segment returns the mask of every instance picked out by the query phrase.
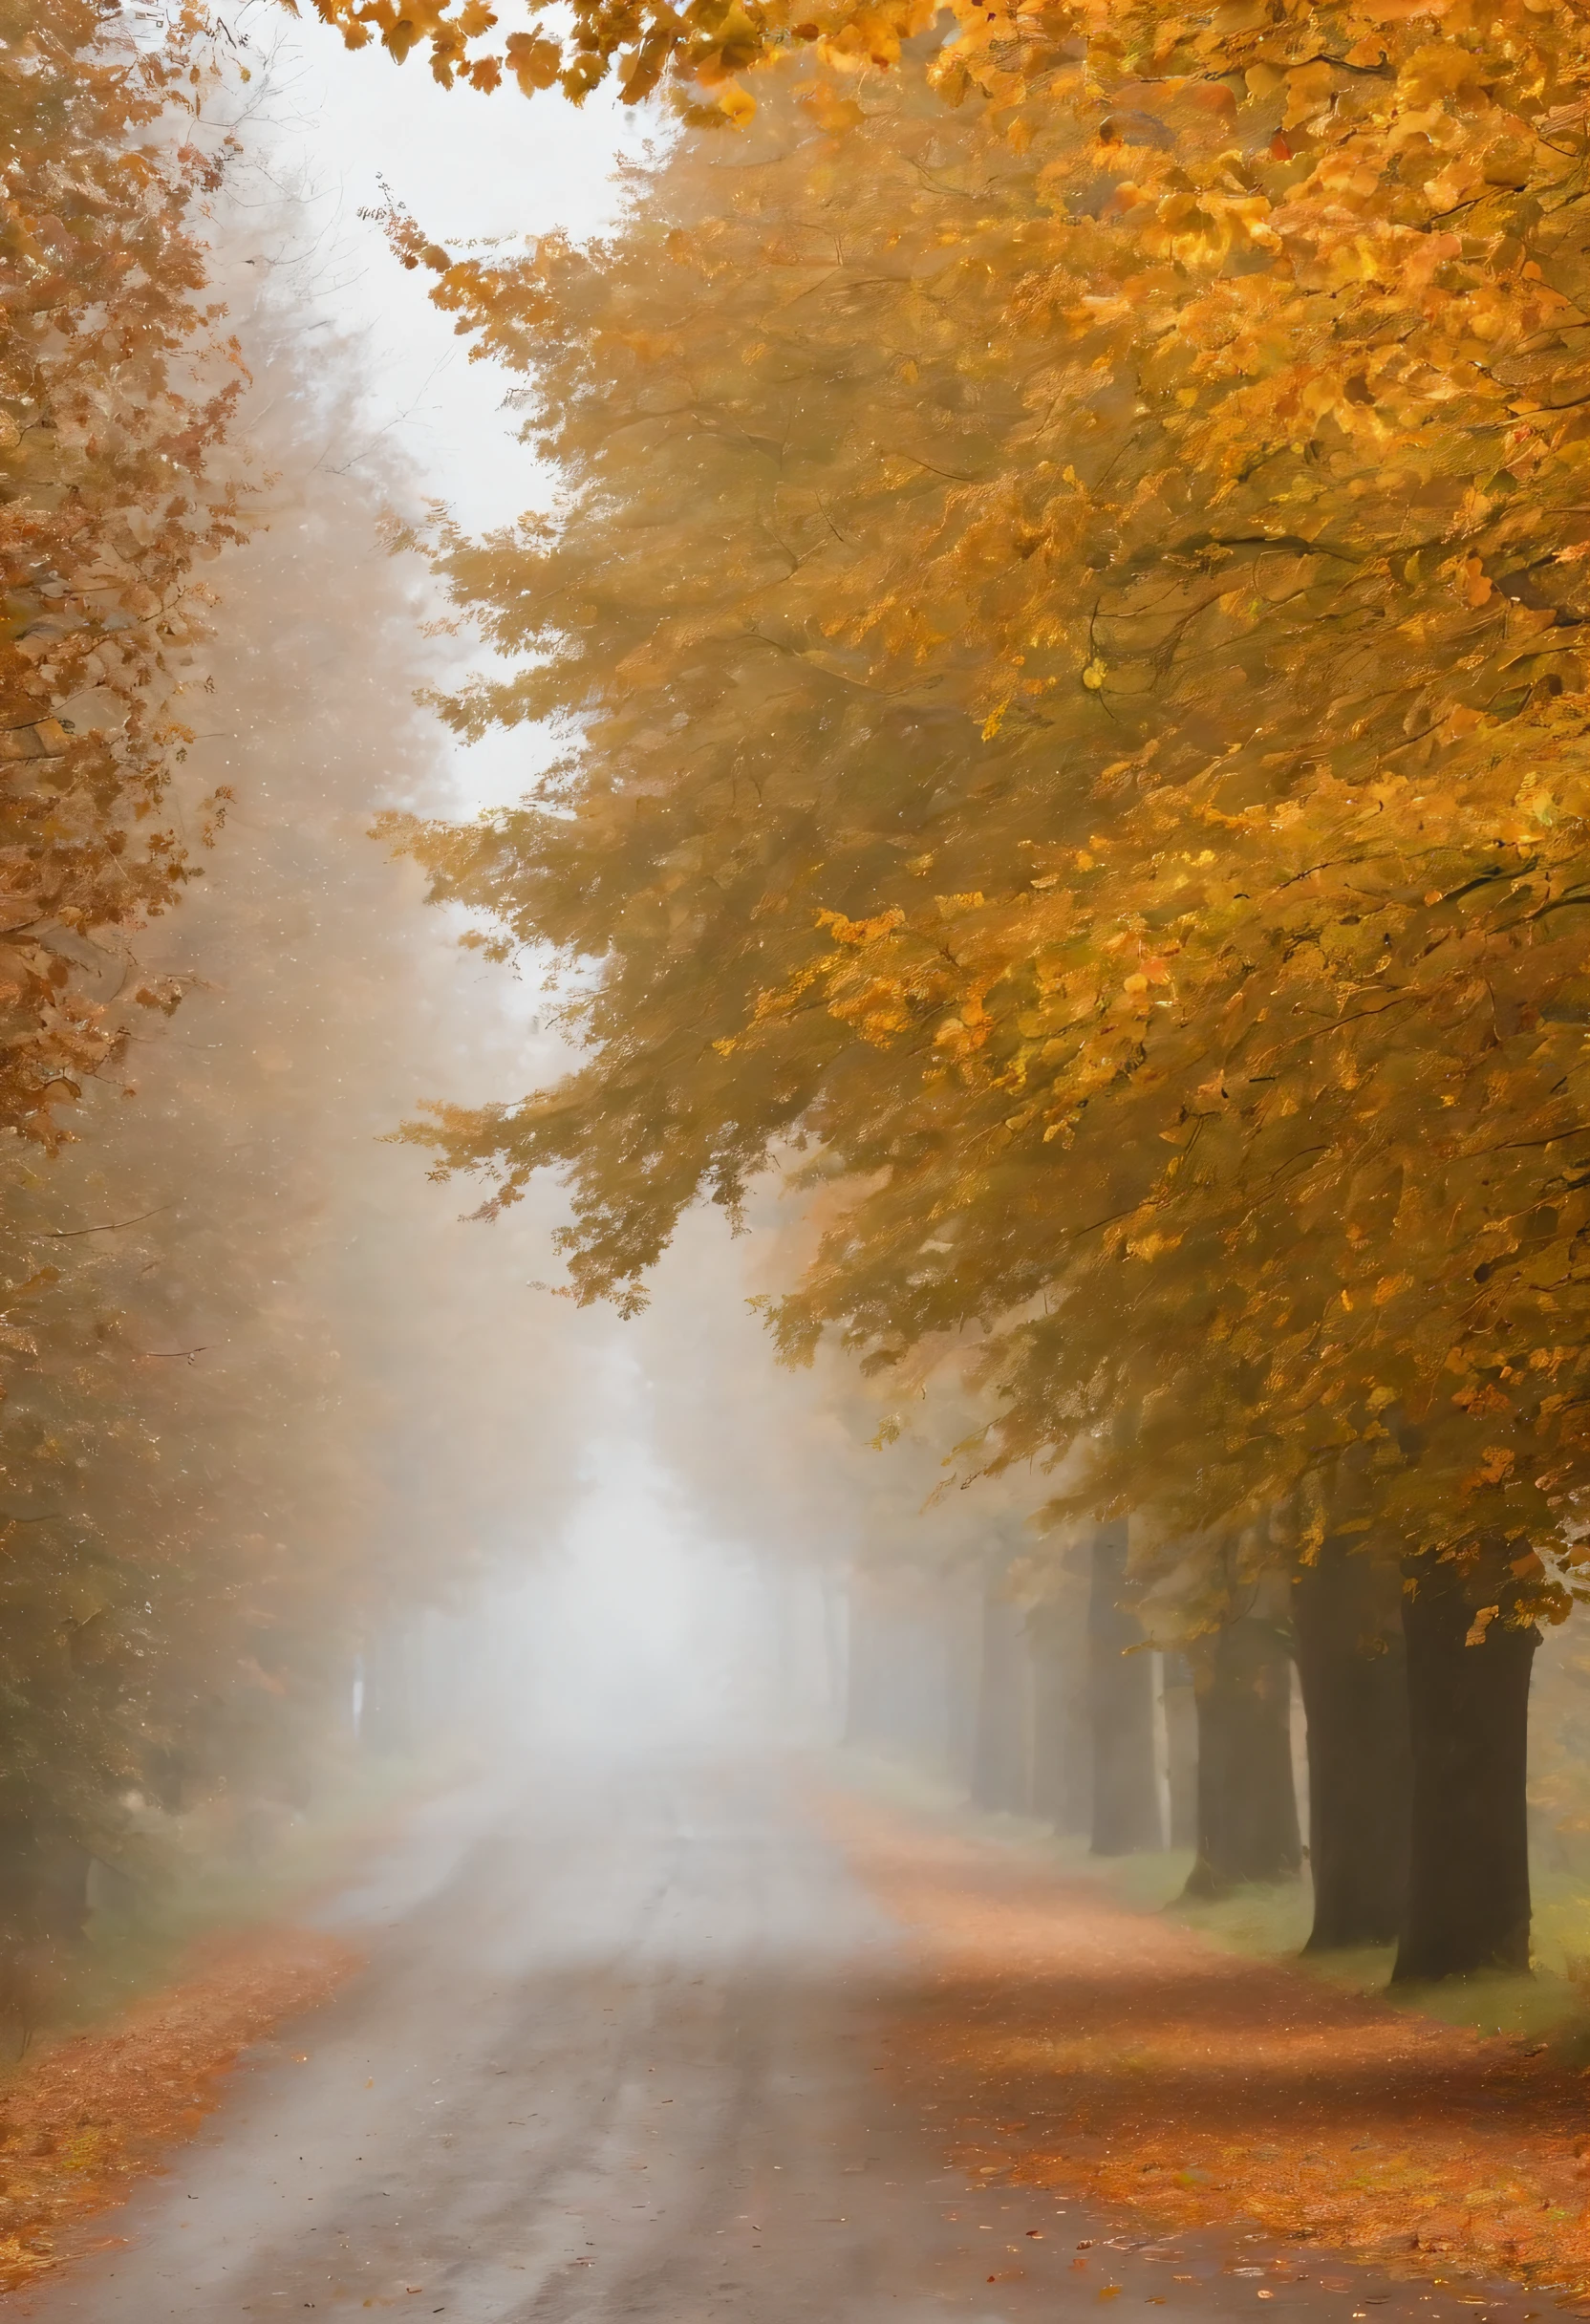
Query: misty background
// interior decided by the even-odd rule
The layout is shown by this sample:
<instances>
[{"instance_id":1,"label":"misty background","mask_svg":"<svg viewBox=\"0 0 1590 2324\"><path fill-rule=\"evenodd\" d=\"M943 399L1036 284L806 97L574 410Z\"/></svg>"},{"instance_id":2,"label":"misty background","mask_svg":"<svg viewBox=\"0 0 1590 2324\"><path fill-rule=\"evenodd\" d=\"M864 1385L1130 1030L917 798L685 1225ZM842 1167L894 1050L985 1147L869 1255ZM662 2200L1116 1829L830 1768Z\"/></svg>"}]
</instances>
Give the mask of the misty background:
<instances>
[{"instance_id":1,"label":"misty background","mask_svg":"<svg viewBox=\"0 0 1590 2324\"><path fill-rule=\"evenodd\" d=\"M659 156L677 131L597 92L582 106L495 102L344 48L253 0L226 19L251 77L209 127L236 140L206 226L214 275L249 377L235 431L261 528L218 570L214 631L192 676L216 716L199 719L185 776L197 797L226 784L237 800L201 883L140 952L150 971L196 981L137 1063L150 1203L165 1192L160 1155L195 1142L206 1165L161 1234L196 1252L251 1233L271 1256L270 1305L218 1309L225 1267L192 1265L209 1305L171 1313L181 1343L204 1348L180 1375L180 1394L253 1397L287 1355L295 1391L315 1381L346 1499L317 1497L317 1524L368 1567L367 1621L346 1678L349 1739L401 1754L511 1733L526 1751L850 1744L980 1803L1098 1842L1101 1811L1123 1846L1188 1857L1195 1842L1195 1723L1188 1667L1139 1631L1128 1684L1150 1702L1143 1764L1100 1809L1087 1604L1098 1593L1092 1535L1035 1537L1040 1482L1019 1476L945 1490L952 1450L976 1417L976 1394L952 1348L919 1379L873 1384L829 1348L806 1371L781 1368L755 1303L788 1278L812 1231L800 1200L767 1181L740 1232L715 1208L689 1215L632 1322L558 1297L552 1237L565 1213L555 1184L487 1225L466 1218L466 1187L437 1188L390 1132L424 1100L472 1104L554 1078L567 1064L533 955L503 969L460 947L462 916L423 906L420 877L370 836L385 809L455 817L520 796L552 742L522 731L462 744L416 698L483 665L480 642L452 629L421 560L389 553L390 531L440 503L470 531L556 503L491 363L477 361L392 252L382 220L396 207L452 247L527 246L543 231L597 236L622 216L624 161ZM1558 1631L1540 1655L1536 1787L1541 1845L1567 1848L1580 1821L1579 1651ZM1307 1757L1294 1685L1291 1755L1300 1826L1307 1828Z\"/></svg>"}]
</instances>

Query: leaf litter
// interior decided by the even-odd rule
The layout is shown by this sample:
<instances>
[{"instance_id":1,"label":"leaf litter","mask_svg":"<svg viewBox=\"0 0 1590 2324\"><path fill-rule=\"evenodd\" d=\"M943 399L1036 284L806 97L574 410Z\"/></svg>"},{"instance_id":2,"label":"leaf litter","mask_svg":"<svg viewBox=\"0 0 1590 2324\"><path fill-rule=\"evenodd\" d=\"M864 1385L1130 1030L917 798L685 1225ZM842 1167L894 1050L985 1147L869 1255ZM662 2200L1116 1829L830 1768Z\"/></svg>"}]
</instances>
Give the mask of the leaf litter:
<instances>
[{"instance_id":1,"label":"leaf litter","mask_svg":"<svg viewBox=\"0 0 1590 2324\"><path fill-rule=\"evenodd\" d=\"M163 2153L195 2131L222 2096L222 2078L247 2049L282 2023L320 2005L361 1962L354 1947L328 1934L290 1926L207 1940L190 1949L174 1983L126 2009L106 2026L50 2038L0 2083L0 2291L9 2290L59 2265L64 2233L125 2199L136 2178L161 2168Z\"/></svg>"},{"instance_id":2,"label":"leaf litter","mask_svg":"<svg viewBox=\"0 0 1590 2324\"><path fill-rule=\"evenodd\" d=\"M826 1803L825 1814L868 1888L913 1933L922 1976L890 2033L891 2068L946 2145L951 2166L1071 2193L1140 2213L1165 2231L1240 2224L1416 2278L1505 2278L1553 2291L1561 2305L1590 2292L1590 2080L1546 2048L1474 2031L1326 1985L1297 1966L1236 1956L1171 1919L1126 1905L1100 1882L1036 1865L997 1845L945 1833L849 1797Z\"/></svg>"}]
</instances>

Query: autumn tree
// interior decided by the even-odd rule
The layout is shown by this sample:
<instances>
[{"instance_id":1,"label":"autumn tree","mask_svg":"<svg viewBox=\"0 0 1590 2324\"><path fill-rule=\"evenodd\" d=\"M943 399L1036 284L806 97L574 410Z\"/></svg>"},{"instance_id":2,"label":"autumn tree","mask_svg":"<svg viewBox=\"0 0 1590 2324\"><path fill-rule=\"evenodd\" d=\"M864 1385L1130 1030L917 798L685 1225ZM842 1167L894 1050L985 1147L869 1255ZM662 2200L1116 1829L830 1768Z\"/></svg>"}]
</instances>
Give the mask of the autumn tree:
<instances>
[{"instance_id":1,"label":"autumn tree","mask_svg":"<svg viewBox=\"0 0 1590 2324\"><path fill-rule=\"evenodd\" d=\"M468 962L414 914L416 878L370 842L379 805L451 798L445 751L410 693L427 655L416 581L384 553L382 516L418 480L397 456L328 468L325 444L356 445L364 374L357 347L295 316L290 290L243 288L260 235L251 176L219 216L213 267L226 268L251 376L237 423L263 476L251 537L219 568L217 612L200 667L212 713L182 776L190 796L224 787L236 798L225 840L178 913L139 939L145 967L192 985L175 1020L128 1044L117 1080L86 1092L75 1146L40 1177L38 1201L75 1260L74 1362L94 1371L86 1457L60 1496L80 1534L137 1572L105 1606L98 1632L121 1658L117 1708L147 1810L107 1818L99 1848L138 1865L140 1832L182 1854L189 1830L245 1847L350 1773L355 1668L363 1665L367 1724L418 1757L438 1746L422 1703L403 1699L408 1643L425 1607L462 1607L511 1558L550 1537L572 1479L560 1449L585 1384L577 1326L555 1336L497 1253L483 1250L385 1135L412 1089L511 1055L508 1030L479 1015L462 1045L456 1025Z\"/></svg>"},{"instance_id":2,"label":"autumn tree","mask_svg":"<svg viewBox=\"0 0 1590 2324\"><path fill-rule=\"evenodd\" d=\"M315 376L279 312L244 290L251 385L222 302L244 284L261 212L229 192L247 159L226 127L228 80L196 14L145 29L70 4L11 11L1 81L10 269L0 386L0 549L7 561L0 865L10 907L3 941L0 1490L0 2005L9 2011L85 1919L92 1859L141 1880L195 1845L237 1846L292 1811L351 1755L354 1666L428 1603L458 1602L509 1540L550 1522L558 1464L532 1479L499 1455L510 1434L531 1465L542 1439L521 1410L530 1382L549 1416L579 1374L567 1345L558 1379L540 1375L539 1334L486 1256L474 1274L412 1160L379 1143L415 1085L457 1070L446 942L424 943L407 908L414 884L367 837L378 804L446 800L437 738L410 702L421 608L378 542L381 509L408 476L318 477L305 420L346 441L359 383L354 352L317 337ZM343 676L328 690L322 662L334 637Z\"/></svg>"},{"instance_id":3,"label":"autumn tree","mask_svg":"<svg viewBox=\"0 0 1590 2324\"><path fill-rule=\"evenodd\" d=\"M741 221L720 222L718 183L741 164L710 149L670 172L670 200L712 221L690 239L652 194L633 244L601 265L548 249L511 277L455 268L441 285L510 355L567 331L568 367L548 381L546 408L569 468L591 474L591 525L546 543L546 580L530 584L511 540L452 549L449 568L462 597L501 605L500 644L558 636L558 663L457 704L460 725L611 701L600 742L640 778L567 822L535 808L499 820L490 840L433 833L424 845L446 892L492 900L521 936L567 931L570 953L602 951L608 912L632 913L646 889L646 850L664 848L670 938L608 950L599 1000L600 1065L555 1100L492 1120L486 1142L574 1164L588 1224L577 1267L583 1287L617 1285L644 1262L623 1241L637 1215L634 1162L668 1124L652 1164L682 1205L704 1169L695 1133L742 1141L704 1166L733 1199L777 1132L802 1116L834 1054L783 1061L758 1115L741 1071L729 1122L697 1089L731 1087L701 1030L732 1045L771 974L807 946L797 899L821 871L849 902L913 854L911 878L937 872L934 839L983 872L1016 793L1007 868L1024 871L1021 816L1047 814L1048 767L928 687L875 683L863 659L833 653L827 614L849 561L872 571L893 527L938 520L953 484L990 461L995 429L1020 426L1021 378L1000 350L968 376L960 307L981 296L994 239L956 231L968 184L993 208L1007 258L1031 227L1023 166L931 105L862 120L852 103L819 84L806 93L808 125L783 179L762 180ZM1094 1587L1095 1841L1107 1854L1158 1836L1148 1657L1118 1602L1126 1576L1107 1559ZM630 457L586 459L587 427L609 437L614 355L634 383L635 457L647 459L650 526L637 539L621 490ZM834 276L829 213L860 234L849 170L857 150L880 207L849 268ZM726 364L694 287L698 279L761 376ZM668 659L677 639L691 682L672 721L636 684L678 681ZM746 566L723 569L717 509L740 510L734 542ZM653 832L634 826L636 791L662 812ZM581 603L583 636L558 618L563 592ZM993 807L970 835L963 820L973 800ZM810 1011L802 1033L826 1041L824 1016ZM692 737L683 783L673 736ZM459 1122L461 1156L483 1125ZM440 261L409 236L407 254ZM988 1620L1007 1620L997 1589Z\"/></svg>"},{"instance_id":4,"label":"autumn tree","mask_svg":"<svg viewBox=\"0 0 1590 2324\"><path fill-rule=\"evenodd\" d=\"M509 268L404 244L486 350L541 365L534 391L546 442L579 489L566 527L443 551L456 591L502 646L544 651L534 672L458 703L459 724L562 714L585 738L552 807L420 842L440 887L604 970L575 1003L593 1062L557 1093L441 1129L449 1161L499 1171L508 1196L542 1164L574 1171L576 1276L592 1292L633 1283L698 1186L727 1196L796 1128L858 1194L781 1323L792 1350L831 1323L883 1361L938 1331L985 1335L995 1463L1095 1451L1071 1506L1152 1505L1168 1539L1294 1514L1303 1564L1322 1547L1309 1495L1350 1453L1369 1462L1380 1553L1405 1561L1414 1708L1414 1862L1460 1737L1503 1781L1472 1789L1463 1897L1414 1903L1406 1963L1517 1960L1523 1699L1512 1668L1572 1586L1580 1473L1578 909L1582 745L1579 188L1585 99L1579 14L1456 8L1382 22L1373 9L1276 7L1227 24L1159 8L999 18L944 53L938 79L980 80L997 101L952 125L906 93L806 94L815 121L770 176L764 148L689 148L601 263L550 248Z\"/></svg>"},{"instance_id":5,"label":"autumn tree","mask_svg":"<svg viewBox=\"0 0 1590 2324\"><path fill-rule=\"evenodd\" d=\"M0 349L0 546L7 611L0 641L0 873L8 907L0 938L0 1132L11 1144L0 1255L6 1381L0 1426L7 1606L0 1788L0 1915L8 1944L52 1916L97 1814L132 1769L118 1703L135 1640L111 1652L99 1616L127 1543L87 1540L60 1505L90 1441L121 1424L97 1406L74 1237L51 1217L42 1191L80 1098L117 1061L136 1022L160 1022L181 987L140 976L127 940L179 896L225 802L190 798L183 829L170 788L187 736L179 691L209 601L200 569L240 534L237 470L222 479L215 459L239 392L238 367L207 302L199 209L216 183L218 154L187 135L211 69L200 15L179 10L152 39L138 39L97 7L18 4L6 10L0 128L9 164L2 207L9 282Z\"/></svg>"}]
</instances>

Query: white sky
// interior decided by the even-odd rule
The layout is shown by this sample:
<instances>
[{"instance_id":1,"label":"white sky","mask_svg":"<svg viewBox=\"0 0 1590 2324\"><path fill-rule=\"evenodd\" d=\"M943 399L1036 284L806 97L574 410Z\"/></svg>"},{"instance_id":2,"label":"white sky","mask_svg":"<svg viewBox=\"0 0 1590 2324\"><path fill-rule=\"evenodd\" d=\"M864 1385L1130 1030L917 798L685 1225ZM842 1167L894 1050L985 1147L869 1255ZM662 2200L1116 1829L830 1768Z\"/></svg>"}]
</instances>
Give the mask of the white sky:
<instances>
[{"instance_id":1,"label":"white sky","mask_svg":"<svg viewBox=\"0 0 1590 2324\"><path fill-rule=\"evenodd\" d=\"M532 461L514 441L515 421L500 410L505 382L489 366L469 363L466 346L424 296L427 278L404 271L392 257L378 226L358 214L383 205L382 184L442 243L565 229L580 237L606 224L615 208L611 174L621 150L639 152L648 134L667 134L665 117L623 110L600 95L577 111L552 92L527 101L509 84L487 97L466 87L439 88L419 53L400 68L375 46L354 54L312 17L287 18L275 0L247 0L232 21L266 70L255 75L263 118L247 137L253 150L270 155L272 179L310 195L307 281L327 315L364 337L372 380L371 434L391 430L425 471L426 483L470 530L504 522L540 495ZM280 228L262 233L262 247L275 251Z\"/></svg>"},{"instance_id":2,"label":"white sky","mask_svg":"<svg viewBox=\"0 0 1590 2324\"><path fill-rule=\"evenodd\" d=\"M452 247L483 238L518 239L560 228L580 239L611 222L617 205L612 172L620 157L671 131L666 114L625 111L600 94L577 111L553 92L526 100L509 84L487 97L466 87L440 89L419 53L400 68L375 45L355 53L306 12L294 21L275 0L241 0L228 18L252 70L239 127L247 161L230 175L223 233L233 312L246 312L247 284L273 290L305 334L342 337L367 385L351 441L326 444L326 464L346 469L364 460L384 484L394 473L385 454L398 451L412 469L411 501L439 499L471 533L505 524L548 498L549 479L517 439L518 419L501 407L512 381L490 364L470 362L468 346L425 295L431 277L401 269L375 217L389 197ZM462 801L485 807L522 797L551 743L523 731L452 748ZM460 673L481 664L480 646L465 638L457 649Z\"/></svg>"}]
</instances>

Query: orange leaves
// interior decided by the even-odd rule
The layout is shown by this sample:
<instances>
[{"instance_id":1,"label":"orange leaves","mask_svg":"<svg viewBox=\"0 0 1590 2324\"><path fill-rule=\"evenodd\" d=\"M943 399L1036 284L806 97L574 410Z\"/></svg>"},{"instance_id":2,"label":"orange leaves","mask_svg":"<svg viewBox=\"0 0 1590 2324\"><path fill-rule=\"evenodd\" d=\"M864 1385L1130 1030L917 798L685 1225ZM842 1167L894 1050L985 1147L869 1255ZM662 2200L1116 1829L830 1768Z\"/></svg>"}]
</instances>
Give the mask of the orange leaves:
<instances>
[{"instance_id":1,"label":"orange leaves","mask_svg":"<svg viewBox=\"0 0 1590 2324\"><path fill-rule=\"evenodd\" d=\"M1396 1523L1438 1545L1476 1521L1456 1489L1490 1458L1478 1383L1525 1371L1533 1346L1590 1345L1581 1140L1590 1112L1581 930L1586 759L1583 353L1553 321L1590 306L1590 269L1552 204L1573 159L1544 129L1581 99L1584 11L1453 3L1436 33L1429 10L1305 7L1280 31L1143 4L1066 17L970 13L938 70L996 102L935 115L908 73L866 87L769 74L732 216L699 151L682 142L611 250L440 280L463 326L526 368L571 512L556 543L443 551L461 603L536 667L454 714L562 717L586 738L554 816L426 843L439 885L604 971L581 1021L598 1063L565 1096L460 1131L460 1161L577 1171L588 1280L610 1284L731 1153L730 1181L798 1123L860 1192L813 1282L812 1312L877 1348L975 1327L1000 1394L999 1458L1088 1462L1150 1393L1182 1411L1152 1442L1153 1488L1191 1521L1275 1502L1348 1446L1374 1444ZM1546 1402L1519 1403L1508 1520L1563 1541L1543 1479L1590 1473L1570 1363ZM1394 1400L1430 1416L1418 1475L1383 1415ZM1462 1349L1471 1402L1435 1392L1447 1349ZM1123 1462L1104 1452L1079 1492L1123 1488ZM1122 1308L1119 1250L1153 1251ZM923 1239L927 1216L956 1218L954 1259ZM780 140L799 106L837 135Z\"/></svg>"},{"instance_id":2,"label":"orange leaves","mask_svg":"<svg viewBox=\"0 0 1590 2324\"><path fill-rule=\"evenodd\" d=\"M1491 1446L1485 1449L1478 1466L1464 1482L1463 1489L1466 1494L1472 1494L1504 1484L1512 1475L1516 1468L1517 1456L1515 1451L1506 1447Z\"/></svg>"},{"instance_id":3,"label":"orange leaves","mask_svg":"<svg viewBox=\"0 0 1590 2324\"><path fill-rule=\"evenodd\" d=\"M554 85L561 66L561 52L557 44L542 35L518 32L510 34L505 43L504 63L522 94L527 96ZM469 71L474 86L487 90L496 86L500 71L494 58L477 60ZM460 27L461 37L469 37Z\"/></svg>"},{"instance_id":4,"label":"orange leaves","mask_svg":"<svg viewBox=\"0 0 1590 2324\"><path fill-rule=\"evenodd\" d=\"M900 2016L889 2043L901 2086L971 2171L991 2152L990 2120L999 2120L998 2169L1010 2186L1065 2189L1125 2209L1160 2229L1245 2221L1285 2239L1446 2280L1508 2278L1582 2290L1590 2281L1582 2173L1583 2083L1554 2050L1531 2051L1330 1986L1295 1966L1213 1946L1171 1919L1125 1909L1097 1878L1063 1880L1012 1861L1012 1851L970 1844L849 1801L829 1814L864 1880L918 1939L926 1997ZM1302 2296L1307 2274L1336 2295L1349 2281L1300 2260L1273 2261L1277 2297Z\"/></svg>"},{"instance_id":5,"label":"orange leaves","mask_svg":"<svg viewBox=\"0 0 1590 2324\"><path fill-rule=\"evenodd\" d=\"M181 14L134 72L131 53L97 11L68 5L21 17L33 65L0 88L11 171L0 233L29 279L0 354L0 397L7 412L4 508L0 510L0 858L13 929L32 923L31 977L9 983L0 1084L0 1127L50 1145L58 1135L54 1114L116 1048L119 1028L78 974L72 942L161 911L190 874L185 850L161 810L183 734L171 716L179 651L202 635L204 596L194 569L241 530L237 492L215 481L212 456L240 392L234 352L216 340L216 315L204 311L201 253L187 222L207 184L207 164L186 148L163 159L151 132L167 105L187 102L206 77L199 22Z\"/></svg>"},{"instance_id":6,"label":"orange leaves","mask_svg":"<svg viewBox=\"0 0 1590 2324\"><path fill-rule=\"evenodd\" d=\"M892 909L869 920L851 920L842 914L823 910L817 915L817 925L829 930L839 943L854 947L869 944L904 925L905 915L897 907Z\"/></svg>"},{"instance_id":7,"label":"orange leaves","mask_svg":"<svg viewBox=\"0 0 1590 2324\"><path fill-rule=\"evenodd\" d=\"M1512 1400L1492 1382L1483 1382L1476 1386L1460 1390L1453 1395L1451 1402L1474 1417L1509 1412L1513 1409Z\"/></svg>"},{"instance_id":8,"label":"orange leaves","mask_svg":"<svg viewBox=\"0 0 1590 2324\"><path fill-rule=\"evenodd\" d=\"M14 2229L0 2246L0 2289L32 2280L56 2264L55 2237L84 2217L121 2201L135 2176L160 2168L161 2150L193 2134L218 2100L221 2077L244 2050L282 2021L317 2007L358 1966L357 1955L340 1940L305 1930L276 1929L191 1958L181 1983L91 2034L66 2036L28 2061L8 2086L5 2131L0 2138Z\"/></svg>"},{"instance_id":9,"label":"orange leaves","mask_svg":"<svg viewBox=\"0 0 1590 2324\"><path fill-rule=\"evenodd\" d=\"M1475 609L1487 605L1493 593L1492 582L1485 572L1481 559L1475 555L1462 561L1454 577L1454 591L1463 604ZM1459 733L1468 730L1462 725L1453 725L1452 721L1465 717L1471 724L1477 722L1477 716L1472 710L1452 713L1452 720L1449 721L1449 731Z\"/></svg>"},{"instance_id":10,"label":"orange leaves","mask_svg":"<svg viewBox=\"0 0 1590 2324\"><path fill-rule=\"evenodd\" d=\"M1124 1246L1130 1256L1146 1262L1150 1262L1161 1255L1173 1252L1180 1247L1183 1237L1179 1236L1164 1236L1152 1230L1143 1235L1128 1238Z\"/></svg>"}]
</instances>

